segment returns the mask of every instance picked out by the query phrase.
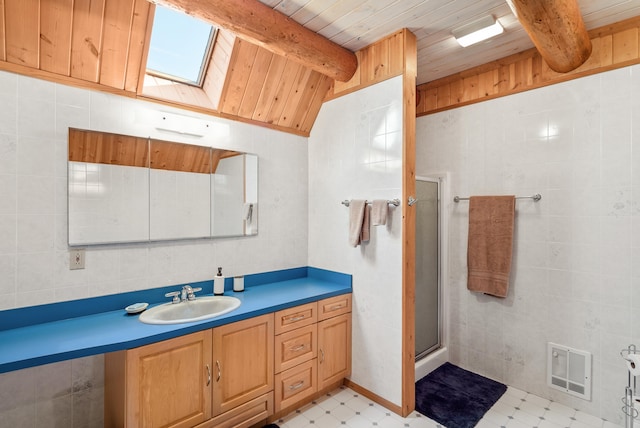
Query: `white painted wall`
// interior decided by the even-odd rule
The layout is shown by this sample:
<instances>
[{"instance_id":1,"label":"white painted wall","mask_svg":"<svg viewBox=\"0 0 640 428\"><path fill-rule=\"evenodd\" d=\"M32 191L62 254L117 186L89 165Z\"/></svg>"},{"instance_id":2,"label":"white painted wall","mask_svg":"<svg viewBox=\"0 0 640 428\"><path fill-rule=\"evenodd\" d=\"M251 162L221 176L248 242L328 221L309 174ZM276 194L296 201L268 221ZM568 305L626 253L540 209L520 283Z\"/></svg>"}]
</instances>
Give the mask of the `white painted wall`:
<instances>
[{"instance_id":1,"label":"white painted wall","mask_svg":"<svg viewBox=\"0 0 640 428\"><path fill-rule=\"evenodd\" d=\"M346 199L386 199L401 198L402 172L402 78L397 77L326 103L322 107L309 139L309 265L353 274L353 367L351 379L359 385L396 404L401 405L402 282L401 207L391 208L388 225L371 227L371 241L354 249L348 242L349 209L340 203Z\"/></svg>"},{"instance_id":2,"label":"white painted wall","mask_svg":"<svg viewBox=\"0 0 640 428\"><path fill-rule=\"evenodd\" d=\"M620 400L627 382L626 368L618 352L632 343L640 344L640 147L640 66L633 66L540 89L422 117L417 120L417 175L449 171L451 195L513 194L528 195L538 192L544 197L538 204L525 199L517 202L514 254L509 296L503 300L469 292L466 288L466 246L468 219L468 202L443 201L449 222L449 275L446 285L450 306L449 333L450 355L454 363L529 392L561 402L620 424L622 420ZM589 402L549 389L545 383L547 340L593 352L593 399Z\"/></svg>"}]
</instances>

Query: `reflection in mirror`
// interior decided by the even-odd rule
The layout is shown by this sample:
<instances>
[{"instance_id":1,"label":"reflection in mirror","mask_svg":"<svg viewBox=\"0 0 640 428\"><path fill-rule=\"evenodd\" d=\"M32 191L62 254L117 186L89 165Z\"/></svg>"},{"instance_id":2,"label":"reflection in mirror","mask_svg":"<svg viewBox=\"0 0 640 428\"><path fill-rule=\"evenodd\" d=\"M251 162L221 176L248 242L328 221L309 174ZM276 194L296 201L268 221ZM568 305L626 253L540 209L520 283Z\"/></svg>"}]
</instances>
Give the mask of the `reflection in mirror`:
<instances>
[{"instance_id":1,"label":"reflection in mirror","mask_svg":"<svg viewBox=\"0 0 640 428\"><path fill-rule=\"evenodd\" d=\"M199 238L211 236L209 207L211 194L210 187L211 155L211 148L156 140L150 140L150 240L164 240L188 238Z\"/></svg>"},{"instance_id":2,"label":"reflection in mirror","mask_svg":"<svg viewBox=\"0 0 640 428\"><path fill-rule=\"evenodd\" d=\"M214 172L211 177L212 194L211 203L211 220L212 236L233 236L257 234L257 155L235 152L223 151L214 149L213 163L214 167Z\"/></svg>"},{"instance_id":3,"label":"reflection in mirror","mask_svg":"<svg viewBox=\"0 0 640 428\"><path fill-rule=\"evenodd\" d=\"M69 129L68 198L68 233L69 245L82 245L104 243L116 243L144 241L149 240L149 204L148 139Z\"/></svg>"},{"instance_id":4,"label":"reflection in mirror","mask_svg":"<svg viewBox=\"0 0 640 428\"><path fill-rule=\"evenodd\" d=\"M69 246L214 237L257 235L258 168L256 155L221 149L91 131L69 129L68 193L69 211L68 216Z\"/></svg>"}]
</instances>

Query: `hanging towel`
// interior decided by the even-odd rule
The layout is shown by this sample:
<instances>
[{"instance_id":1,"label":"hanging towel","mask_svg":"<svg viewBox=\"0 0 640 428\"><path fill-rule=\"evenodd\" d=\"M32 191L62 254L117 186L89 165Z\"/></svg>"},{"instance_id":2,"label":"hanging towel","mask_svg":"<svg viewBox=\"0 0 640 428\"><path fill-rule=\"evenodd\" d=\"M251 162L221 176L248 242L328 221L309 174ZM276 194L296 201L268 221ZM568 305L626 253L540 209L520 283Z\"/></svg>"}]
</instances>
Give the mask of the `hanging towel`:
<instances>
[{"instance_id":1,"label":"hanging towel","mask_svg":"<svg viewBox=\"0 0 640 428\"><path fill-rule=\"evenodd\" d=\"M371 225L374 226L382 225L386 225L387 216L388 208L388 204L387 200L373 200L371 207Z\"/></svg>"},{"instance_id":2,"label":"hanging towel","mask_svg":"<svg viewBox=\"0 0 640 428\"><path fill-rule=\"evenodd\" d=\"M500 297L507 297L512 254L515 208L515 196L480 196L478 197L470 197L469 210L468 259L468 277L467 288L471 291L484 293Z\"/></svg>"},{"instance_id":3,"label":"hanging towel","mask_svg":"<svg viewBox=\"0 0 640 428\"><path fill-rule=\"evenodd\" d=\"M364 218L364 213L366 205L366 200L351 200L349 204L349 244L355 248L360 242L360 236L362 231L362 227Z\"/></svg>"},{"instance_id":4,"label":"hanging towel","mask_svg":"<svg viewBox=\"0 0 640 428\"><path fill-rule=\"evenodd\" d=\"M360 243L368 242L370 238L370 214L371 210L369 205L365 202L363 218L362 226L360 236Z\"/></svg>"}]
</instances>

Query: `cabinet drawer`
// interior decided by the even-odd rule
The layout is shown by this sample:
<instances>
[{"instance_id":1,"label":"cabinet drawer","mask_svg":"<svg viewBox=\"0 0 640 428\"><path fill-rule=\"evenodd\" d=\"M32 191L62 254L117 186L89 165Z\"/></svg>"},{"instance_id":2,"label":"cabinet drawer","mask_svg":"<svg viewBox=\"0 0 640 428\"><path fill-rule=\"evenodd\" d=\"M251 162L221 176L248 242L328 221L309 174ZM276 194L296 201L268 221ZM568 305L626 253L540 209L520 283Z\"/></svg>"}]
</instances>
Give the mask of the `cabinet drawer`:
<instances>
[{"instance_id":1,"label":"cabinet drawer","mask_svg":"<svg viewBox=\"0 0 640 428\"><path fill-rule=\"evenodd\" d=\"M312 324L317 322L317 302L311 303L279 311L275 313L275 334L277 335L301 327Z\"/></svg>"},{"instance_id":2,"label":"cabinet drawer","mask_svg":"<svg viewBox=\"0 0 640 428\"><path fill-rule=\"evenodd\" d=\"M314 324L290 331L275 337L275 372L279 373L306 361L316 358L317 354L317 324Z\"/></svg>"},{"instance_id":3,"label":"cabinet drawer","mask_svg":"<svg viewBox=\"0 0 640 428\"><path fill-rule=\"evenodd\" d=\"M351 294L345 294L325 299L318 302L318 320L324 320L342 314L351 312Z\"/></svg>"},{"instance_id":4,"label":"cabinet drawer","mask_svg":"<svg viewBox=\"0 0 640 428\"><path fill-rule=\"evenodd\" d=\"M275 380L275 411L277 412L288 407L317 392L317 360L313 359L276 375Z\"/></svg>"},{"instance_id":5,"label":"cabinet drawer","mask_svg":"<svg viewBox=\"0 0 640 428\"><path fill-rule=\"evenodd\" d=\"M273 392L269 392L218 416L196 427L197 428L243 428L250 427L261 421L265 420L274 413L274 405Z\"/></svg>"}]
</instances>

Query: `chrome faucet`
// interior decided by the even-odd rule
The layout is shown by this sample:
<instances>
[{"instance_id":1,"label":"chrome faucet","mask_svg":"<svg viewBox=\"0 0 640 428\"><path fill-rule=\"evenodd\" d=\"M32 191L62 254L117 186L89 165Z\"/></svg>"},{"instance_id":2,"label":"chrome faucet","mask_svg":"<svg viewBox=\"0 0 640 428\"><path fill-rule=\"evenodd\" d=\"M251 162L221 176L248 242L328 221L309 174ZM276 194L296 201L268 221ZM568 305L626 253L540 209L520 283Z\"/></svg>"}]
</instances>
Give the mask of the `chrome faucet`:
<instances>
[{"instance_id":1,"label":"chrome faucet","mask_svg":"<svg viewBox=\"0 0 640 428\"><path fill-rule=\"evenodd\" d=\"M189 285L183 286L181 291L177 291L166 293L164 297L172 297L172 303L178 303L188 301L192 301L196 299L195 293L202 290L202 287L193 288Z\"/></svg>"},{"instance_id":2,"label":"chrome faucet","mask_svg":"<svg viewBox=\"0 0 640 428\"><path fill-rule=\"evenodd\" d=\"M185 285L182 289L181 294L181 301L187 301L185 300L191 301L196 299L195 295L194 293L202 290L203 289L199 287L197 288L193 288L189 285Z\"/></svg>"}]
</instances>

